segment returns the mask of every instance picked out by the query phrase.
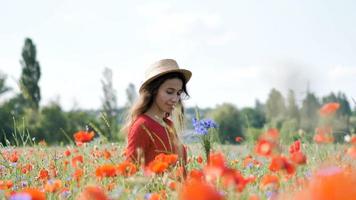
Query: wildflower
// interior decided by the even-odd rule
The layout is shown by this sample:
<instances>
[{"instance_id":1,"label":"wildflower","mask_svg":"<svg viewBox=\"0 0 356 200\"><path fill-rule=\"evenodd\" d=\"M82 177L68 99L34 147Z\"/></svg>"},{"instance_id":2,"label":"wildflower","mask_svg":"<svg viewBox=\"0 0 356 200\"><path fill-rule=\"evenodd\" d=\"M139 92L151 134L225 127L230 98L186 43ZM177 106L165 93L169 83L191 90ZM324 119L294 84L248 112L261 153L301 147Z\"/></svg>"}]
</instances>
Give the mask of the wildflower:
<instances>
[{"instance_id":1,"label":"wildflower","mask_svg":"<svg viewBox=\"0 0 356 200\"><path fill-rule=\"evenodd\" d=\"M267 174L263 176L260 183L260 187L263 189L265 189L267 187L271 186L275 189L278 189L279 187L279 178L275 175L271 175Z\"/></svg>"},{"instance_id":2,"label":"wildflower","mask_svg":"<svg viewBox=\"0 0 356 200\"><path fill-rule=\"evenodd\" d=\"M109 151L105 149L103 152L103 155L106 160L110 159L111 157L111 153Z\"/></svg>"},{"instance_id":3,"label":"wildflower","mask_svg":"<svg viewBox=\"0 0 356 200\"><path fill-rule=\"evenodd\" d=\"M202 155L201 157L200 154L197 158L197 162L201 164L203 161Z\"/></svg>"},{"instance_id":4,"label":"wildflower","mask_svg":"<svg viewBox=\"0 0 356 200\"><path fill-rule=\"evenodd\" d=\"M160 200L161 199L161 195L157 193L151 193L147 195L147 200Z\"/></svg>"},{"instance_id":5,"label":"wildflower","mask_svg":"<svg viewBox=\"0 0 356 200\"><path fill-rule=\"evenodd\" d=\"M13 163L16 163L18 161L19 157L17 151L16 151L12 152L12 153L9 158L9 161Z\"/></svg>"},{"instance_id":6,"label":"wildflower","mask_svg":"<svg viewBox=\"0 0 356 200\"><path fill-rule=\"evenodd\" d=\"M26 164L26 165L22 167L21 172L24 174L26 174L33 169L33 166L30 164Z\"/></svg>"},{"instance_id":7,"label":"wildflower","mask_svg":"<svg viewBox=\"0 0 356 200\"><path fill-rule=\"evenodd\" d=\"M10 180L5 180L7 181L1 180L0 181L0 190L4 190L12 188L13 184L14 183Z\"/></svg>"},{"instance_id":8,"label":"wildflower","mask_svg":"<svg viewBox=\"0 0 356 200\"><path fill-rule=\"evenodd\" d=\"M110 164L106 164L106 165L99 166L98 169L97 167L95 173L97 177L101 178L106 177L112 177L116 176L116 168L115 166Z\"/></svg>"},{"instance_id":9,"label":"wildflower","mask_svg":"<svg viewBox=\"0 0 356 200\"><path fill-rule=\"evenodd\" d=\"M58 180L51 180L47 181L47 183L45 185L45 191L49 192L54 193L60 190L62 186L62 184L61 180L57 179Z\"/></svg>"},{"instance_id":10,"label":"wildflower","mask_svg":"<svg viewBox=\"0 0 356 200\"><path fill-rule=\"evenodd\" d=\"M324 116L329 116L333 114L340 108L340 104L336 102L330 102L332 103L328 103L324 105L320 108L319 113L320 115L326 117Z\"/></svg>"},{"instance_id":11,"label":"wildflower","mask_svg":"<svg viewBox=\"0 0 356 200\"><path fill-rule=\"evenodd\" d=\"M352 146L348 148L347 151L347 156L348 154L351 158L356 159L356 146Z\"/></svg>"},{"instance_id":12,"label":"wildflower","mask_svg":"<svg viewBox=\"0 0 356 200\"><path fill-rule=\"evenodd\" d=\"M109 199L103 190L103 189L97 186L87 186L80 194L77 199L78 200L107 200Z\"/></svg>"},{"instance_id":13,"label":"wildflower","mask_svg":"<svg viewBox=\"0 0 356 200\"><path fill-rule=\"evenodd\" d=\"M195 132L202 135L206 135L208 133L208 129L213 128L217 128L217 124L212 120L210 119L206 119L198 120L195 118L193 118L193 125L195 129Z\"/></svg>"},{"instance_id":14,"label":"wildflower","mask_svg":"<svg viewBox=\"0 0 356 200\"><path fill-rule=\"evenodd\" d=\"M178 159L178 155L176 154L165 154L161 153L159 154L155 157L156 162L157 161L159 161L169 163L167 164L171 165L176 163Z\"/></svg>"},{"instance_id":15,"label":"wildflower","mask_svg":"<svg viewBox=\"0 0 356 200\"><path fill-rule=\"evenodd\" d=\"M293 143L292 144L289 148L289 153L291 154L295 152L299 152L301 149L301 141L299 140L297 140Z\"/></svg>"},{"instance_id":16,"label":"wildflower","mask_svg":"<svg viewBox=\"0 0 356 200\"><path fill-rule=\"evenodd\" d=\"M334 140L334 138L332 134L333 132L332 128L330 127L324 126L326 127L320 127L316 128L316 133L313 138L316 143L332 143Z\"/></svg>"},{"instance_id":17,"label":"wildflower","mask_svg":"<svg viewBox=\"0 0 356 200\"><path fill-rule=\"evenodd\" d=\"M148 166L148 170L151 172L158 174L163 173L169 166L169 164L168 163L156 160L154 160L150 162Z\"/></svg>"},{"instance_id":18,"label":"wildflower","mask_svg":"<svg viewBox=\"0 0 356 200\"><path fill-rule=\"evenodd\" d=\"M301 144L300 140L296 140L289 148L290 158L294 163L299 164L305 164L306 162L306 157L302 151L301 150Z\"/></svg>"},{"instance_id":19,"label":"wildflower","mask_svg":"<svg viewBox=\"0 0 356 200\"><path fill-rule=\"evenodd\" d=\"M295 169L294 165L289 162L288 161L286 157L282 156L276 156L274 157L273 157L269 166L269 169L274 172L276 172L280 170L284 170L290 175L294 174L295 173Z\"/></svg>"},{"instance_id":20,"label":"wildflower","mask_svg":"<svg viewBox=\"0 0 356 200\"><path fill-rule=\"evenodd\" d=\"M64 155L68 157L69 155L70 157L71 153L69 149L67 149L64 153Z\"/></svg>"},{"instance_id":21,"label":"wildflower","mask_svg":"<svg viewBox=\"0 0 356 200\"><path fill-rule=\"evenodd\" d=\"M294 163L302 165L302 164L306 164L306 157L303 152L299 151L300 152L296 152L292 153L290 158Z\"/></svg>"},{"instance_id":22,"label":"wildflower","mask_svg":"<svg viewBox=\"0 0 356 200\"><path fill-rule=\"evenodd\" d=\"M59 196L62 198L60 199L65 199L69 197L71 193L69 189L68 188L64 188L60 191Z\"/></svg>"},{"instance_id":23,"label":"wildflower","mask_svg":"<svg viewBox=\"0 0 356 200\"><path fill-rule=\"evenodd\" d=\"M202 180L204 178L204 174L201 170L193 169L189 172L188 177L190 179Z\"/></svg>"},{"instance_id":24,"label":"wildflower","mask_svg":"<svg viewBox=\"0 0 356 200\"><path fill-rule=\"evenodd\" d=\"M77 166L77 164L78 162L83 163L83 156L81 155L79 155L72 158L72 165L75 169Z\"/></svg>"},{"instance_id":25,"label":"wildflower","mask_svg":"<svg viewBox=\"0 0 356 200\"><path fill-rule=\"evenodd\" d=\"M191 179L184 184L181 191L180 192L180 200L223 200L224 198L213 186L205 182L196 180L197 179Z\"/></svg>"},{"instance_id":26,"label":"wildflower","mask_svg":"<svg viewBox=\"0 0 356 200\"><path fill-rule=\"evenodd\" d=\"M39 172L39 174L37 178L41 180L47 180L49 178L49 174L48 170L45 169L41 169Z\"/></svg>"},{"instance_id":27,"label":"wildflower","mask_svg":"<svg viewBox=\"0 0 356 200\"><path fill-rule=\"evenodd\" d=\"M237 191L240 192L242 192L246 185L248 183L254 179L245 179L239 171L234 169L225 169L221 175L221 177L223 185L227 188L230 186L235 186Z\"/></svg>"},{"instance_id":28,"label":"wildflower","mask_svg":"<svg viewBox=\"0 0 356 200\"><path fill-rule=\"evenodd\" d=\"M118 165L117 167L117 171L118 175L127 176L131 176L137 172L137 167L133 163L126 161L124 161L124 162Z\"/></svg>"},{"instance_id":29,"label":"wildflower","mask_svg":"<svg viewBox=\"0 0 356 200\"><path fill-rule=\"evenodd\" d=\"M255 151L258 155L262 156L266 156L267 157L271 155L272 153L273 147L274 149L275 144L269 141L264 139L260 139L257 143L255 147Z\"/></svg>"},{"instance_id":30,"label":"wildflower","mask_svg":"<svg viewBox=\"0 0 356 200\"><path fill-rule=\"evenodd\" d=\"M46 198L45 193L39 190L40 189L32 188L26 188L22 190L22 191L14 193L15 194L11 195L10 199L17 200L21 199L38 200L45 200Z\"/></svg>"},{"instance_id":31,"label":"wildflower","mask_svg":"<svg viewBox=\"0 0 356 200\"><path fill-rule=\"evenodd\" d=\"M93 138L95 134L94 135L94 131L89 132L85 131L79 131L77 132L73 135L76 142L83 143L90 142Z\"/></svg>"},{"instance_id":32,"label":"wildflower","mask_svg":"<svg viewBox=\"0 0 356 200\"><path fill-rule=\"evenodd\" d=\"M76 169L73 175L74 181L75 179L78 183L79 182L81 178L84 174L83 170L81 169Z\"/></svg>"},{"instance_id":33,"label":"wildflower","mask_svg":"<svg viewBox=\"0 0 356 200\"><path fill-rule=\"evenodd\" d=\"M176 163L178 159L178 155L174 154L165 154L161 153L156 156L154 160L149 163L148 168L147 166L148 171L158 174L162 173L172 165L176 164Z\"/></svg>"},{"instance_id":34,"label":"wildflower","mask_svg":"<svg viewBox=\"0 0 356 200\"><path fill-rule=\"evenodd\" d=\"M240 143L241 142L243 141L243 138L238 136L235 138L235 141Z\"/></svg>"},{"instance_id":35,"label":"wildflower","mask_svg":"<svg viewBox=\"0 0 356 200\"><path fill-rule=\"evenodd\" d=\"M354 200L356 196L355 181L356 183L356 173L355 169L351 169L351 171L346 170L335 166L328 166L330 167L323 168L317 171L311 179L309 183L302 190L302 191L297 193L295 199L305 199L322 200L335 199L350 200ZM285 195L288 196L288 194Z\"/></svg>"},{"instance_id":36,"label":"wildflower","mask_svg":"<svg viewBox=\"0 0 356 200\"><path fill-rule=\"evenodd\" d=\"M176 182L172 181L170 182L169 182L168 186L171 190L175 191L177 186L176 187Z\"/></svg>"}]
</instances>

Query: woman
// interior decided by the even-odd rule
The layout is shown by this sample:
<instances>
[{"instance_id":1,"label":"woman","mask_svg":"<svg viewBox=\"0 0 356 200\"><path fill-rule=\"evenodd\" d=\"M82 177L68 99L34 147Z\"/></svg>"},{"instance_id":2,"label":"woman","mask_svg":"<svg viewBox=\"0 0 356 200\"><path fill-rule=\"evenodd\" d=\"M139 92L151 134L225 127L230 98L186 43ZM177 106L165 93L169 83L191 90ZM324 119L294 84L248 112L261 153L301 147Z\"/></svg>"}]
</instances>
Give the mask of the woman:
<instances>
[{"instance_id":1,"label":"woman","mask_svg":"<svg viewBox=\"0 0 356 200\"><path fill-rule=\"evenodd\" d=\"M146 167L155 157L161 153L168 154L177 154L181 164L185 164L187 157L186 150L178 138L177 131L183 130L184 114L184 109L182 103L182 97L189 97L186 87L187 83L191 77L192 73L188 70L180 69L176 61L172 59L164 59L153 64L146 73L145 78L139 90L139 99L132 107L129 113L127 122L124 127L124 131L127 135L126 159L138 163L144 163Z\"/></svg>"}]
</instances>

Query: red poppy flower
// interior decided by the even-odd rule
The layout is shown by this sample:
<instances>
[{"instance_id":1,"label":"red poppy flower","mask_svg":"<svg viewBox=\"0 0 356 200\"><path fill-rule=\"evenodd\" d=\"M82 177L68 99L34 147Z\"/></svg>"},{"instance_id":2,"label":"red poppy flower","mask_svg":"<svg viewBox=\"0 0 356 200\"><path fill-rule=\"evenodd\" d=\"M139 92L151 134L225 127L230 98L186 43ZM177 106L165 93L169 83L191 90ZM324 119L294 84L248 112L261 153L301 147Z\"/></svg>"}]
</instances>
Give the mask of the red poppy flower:
<instances>
[{"instance_id":1,"label":"red poppy flower","mask_svg":"<svg viewBox=\"0 0 356 200\"><path fill-rule=\"evenodd\" d=\"M290 159L295 163L301 165L306 164L306 157L303 152L299 151L300 152L295 152L291 154Z\"/></svg>"},{"instance_id":2,"label":"red poppy flower","mask_svg":"<svg viewBox=\"0 0 356 200\"><path fill-rule=\"evenodd\" d=\"M122 163L117 166L117 171L118 175L127 176L131 176L137 172L137 167L133 163L126 161Z\"/></svg>"},{"instance_id":3,"label":"red poppy flower","mask_svg":"<svg viewBox=\"0 0 356 200\"><path fill-rule=\"evenodd\" d=\"M201 164L203 161L202 155L201 157L200 154L197 158L197 162Z\"/></svg>"},{"instance_id":4,"label":"red poppy flower","mask_svg":"<svg viewBox=\"0 0 356 200\"><path fill-rule=\"evenodd\" d=\"M111 158L111 153L107 150L105 149L103 152L103 154L104 158L108 160L109 159Z\"/></svg>"},{"instance_id":5,"label":"red poppy flower","mask_svg":"<svg viewBox=\"0 0 356 200\"><path fill-rule=\"evenodd\" d=\"M165 172L166 170L169 166L170 165L166 162L158 161L159 160L154 160L150 162L147 168L149 171L154 173L159 174Z\"/></svg>"},{"instance_id":6,"label":"red poppy flower","mask_svg":"<svg viewBox=\"0 0 356 200\"><path fill-rule=\"evenodd\" d=\"M332 103L328 103L324 105L320 108L319 113L322 116L329 116L333 114L340 108L340 104L336 102L330 102Z\"/></svg>"},{"instance_id":7,"label":"red poppy flower","mask_svg":"<svg viewBox=\"0 0 356 200\"><path fill-rule=\"evenodd\" d=\"M89 132L83 131L79 131L75 133L74 136L75 141L78 142L84 143L89 142L93 139L94 135L95 135L93 131Z\"/></svg>"},{"instance_id":8,"label":"red poppy flower","mask_svg":"<svg viewBox=\"0 0 356 200\"><path fill-rule=\"evenodd\" d=\"M116 176L116 167L114 165L108 164L107 164L97 167L95 172L96 176L100 178L107 177L112 177Z\"/></svg>"},{"instance_id":9,"label":"red poppy flower","mask_svg":"<svg viewBox=\"0 0 356 200\"><path fill-rule=\"evenodd\" d=\"M204 178L204 174L201 170L193 169L189 172L188 177L189 179L193 179L202 180Z\"/></svg>"},{"instance_id":10,"label":"red poppy flower","mask_svg":"<svg viewBox=\"0 0 356 200\"><path fill-rule=\"evenodd\" d=\"M107 200L109 199L103 190L103 189L97 186L87 186L80 194L77 199L78 200Z\"/></svg>"},{"instance_id":11,"label":"red poppy flower","mask_svg":"<svg viewBox=\"0 0 356 200\"><path fill-rule=\"evenodd\" d=\"M301 142L300 140L296 140L295 142L290 145L289 149L289 153L291 153L291 154L295 152L299 152L301 149Z\"/></svg>"},{"instance_id":12,"label":"red poppy flower","mask_svg":"<svg viewBox=\"0 0 356 200\"><path fill-rule=\"evenodd\" d=\"M238 136L238 137L235 138L235 141L238 142L242 142L243 140L243 138Z\"/></svg>"},{"instance_id":13,"label":"red poppy flower","mask_svg":"<svg viewBox=\"0 0 356 200\"><path fill-rule=\"evenodd\" d=\"M13 184L14 183L10 180L5 180L7 181L1 180L0 181L0 190L6 190L12 188Z\"/></svg>"},{"instance_id":14,"label":"red poppy flower","mask_svg":"<svg viewBox=\"0 0 356 200\"><path fill-rule=\"evenodd\" d=\"M81 169L76 169L73 175L74 181L75 179L78 183L79 182L81 178L84 174L84 171Z\"/></svg>"},{"instance_id":15,"label":"red poppy flower","mask_svg":"<svg viewBox=\"0 0 356 200\"><path fill-rule=\"evenodd\" d=\"M39 172L38 179L43 180L47 180L49 178L49 174L48 170L44 169L41 169Z\"/></svg>"},{"instance_id":16,"label":"red poppy flower","mask_svg":"<svg viewBox=\"0 0 356 200\"><path fill-rule=\"evenodd\" d=\"M266 156L267 157L271 156L272 152L273 149L275 145L273 145L275 144L269 141L264 139L260 139L257 143L255 147L255 151L258 155L262 156Z\"/></svg>"},{"instance_id":17,"label":"red poppy flower","mask_svg":"<svg viewBox=\"0 0 356 200\"><path fill-rule=\"evenodd\" d=\"M83 163L84 161L83 156L81 155L79 155L72 158L72 165L75 169L76 168L78 164L77 165L78 162Z\"/></svg>"},{"instance_id":18,"label":"red poppy flower","mask_svg":"<svg viewBox=\"0 0 356 200\"><path fill-rule=\"evenodd\" d=\"M178 155L176 154L167 154L162 153L158 154L155 158L156 161L164 162L170 165L174 164L176 163L178 159Z\"/></svg>"},{"instance_id":19,"label":"red poppy flower","mask_svg":"<svg viewBox=\"0 0 356 200\"><path fill-rule=\"evenodd\" d=\"M180 200L223 200L224 198L213 186L205 182L196 180L197 179L191 179L184 184L181 191L180 192Z\"/></svg>"},{"instance_id":20,"label":"red poppy flower","mask_svg":"<svg viewBox=\"0 0 356 200\"><path fill-rule=\"evenodd\" d=\"M27 174L29 172L33 169L33 166L31 164L27 164L23 166L21 170L21 171L23 174Z\"/></svg>"},{"instance_id":21,"label":"red poppy flower","mask_svg":"<svg viewBox=\"0 0 356 200\"><path fill-rule=\"evenodd\" d=\"M356 146L352 146L348 148L347 151L347 155L348 155L352 158L356 159Z\"/></svg>"},{"instance_id":22,"label":"red poppy flower","mask_svg":"<svg viewBox=\"0 0 356 200\"><path fill-rule=\"evenodd\" d=\"M242 192L245 187L248 182L249 184L249 179L245 179L239 171L234 169L225 169L222 174L221 177L222 182L225 187L227 188L231 186L235 186L237 191L240 192Z\"/></svg>"},{"instance_id":23,"label":"red poppy flower","mask_svg":"<svg viewBox=\"0 0 356 200\"><path fill-rule=\"evenodd\" d=\"M269 185L273 185L273 188L278 189L279 187L279 178L275 175L269 175L267 174L263 176L260 183L260 187L263 189Z\"/></svg>"},{"instance_id":24,"label":"red poppy flower","mask_svg":"<svg viewBox=\"0 0 356 200\"><path fill-rule=\"evenodd\" d=\"M354 200L356 196L356 191L355 187L356 179L356 173L355 169L351 169L351 171L340 168L338 167L332 166L326 168L320 169L315 175L311 177L311 179L304 189L296 195L294 199L309 199L318 200L335 199L350 200ZM288 193L286 196L290 196Z\"/></svg>"},{"instance_id":25,"label":"red poppy flower","mask_svg":"<svg viewBox=\"0 0 356 200\"><path fill-rule=\"evenodd\" d=\"M286 157L282 156L276 156L274 157L273 157L269 166L269 169L274 172L276 172L280 170L284 170L288 173L287 174L291 175L295 173L295 169L294 165L289 162Z\"/></svg>"},{"instance_id":26,"label":"red poppy flower","mask_svg":"<svg viewBox=\"0 0 356 200\"><path fill-rule=\"evenodd\" d=\"M68 157L69 155L70 157L71 153L69 149L67 149L64 153L64 155Z\"/></svg>"}]
</instances>

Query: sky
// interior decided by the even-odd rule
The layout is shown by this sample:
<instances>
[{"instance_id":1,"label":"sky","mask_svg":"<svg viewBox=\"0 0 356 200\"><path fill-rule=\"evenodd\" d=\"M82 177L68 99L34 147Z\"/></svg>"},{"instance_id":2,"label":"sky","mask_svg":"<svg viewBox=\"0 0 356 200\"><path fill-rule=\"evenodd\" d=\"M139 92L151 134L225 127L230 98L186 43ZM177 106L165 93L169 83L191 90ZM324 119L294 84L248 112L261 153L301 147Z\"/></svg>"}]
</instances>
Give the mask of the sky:
<instances>
[{"instance_id":1,"label":"sky","mask_svg":"<svg viewBox=\"0 0 356 200\"><path fill-rule=\"evenodd\" d=\"M350 0L333 1L329 0L251 0L191 1L179 0L175 1L163 0L140 1L104 0L100 1L82 0L29 0L0 0L0 71L7 75L7 84L14 89L3 98L9 97L19 91L17 84L21 74L21 51L26 37L31 38L37 47L37 59L40 63L42 74L39 84L42 96L41 105L46 105L52 101L58 101L66 111L73 108L94 109L100 108L103 98L102 83L104 67L112 69L114 87L117 93L119 107L126 103L126 89L131 82L138 89L143 78L145 70L155 61L165 58L174 58L181 67L192 71L193 75L191 81L187 84L191 98L184 103L188 106L211 107L227 102L232 103L238 107L253 106L256 99L265 102L271 89L276 88L286 95L290 88L296 92L298 103L304 98L307 88L320 97L335 92L342 91L350 98L356 99L356 1Z\"/></svg>"}]
</instances>

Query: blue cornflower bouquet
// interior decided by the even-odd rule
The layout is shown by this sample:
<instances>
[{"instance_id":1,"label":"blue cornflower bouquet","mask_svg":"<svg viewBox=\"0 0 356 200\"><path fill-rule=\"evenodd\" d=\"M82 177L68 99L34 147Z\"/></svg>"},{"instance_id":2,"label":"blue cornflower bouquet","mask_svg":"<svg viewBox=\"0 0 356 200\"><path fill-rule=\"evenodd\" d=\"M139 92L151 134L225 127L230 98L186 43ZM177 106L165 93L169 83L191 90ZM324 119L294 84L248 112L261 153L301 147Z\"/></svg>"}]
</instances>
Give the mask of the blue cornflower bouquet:
<instances>
[{"instance_id":1,"label":"blue cornflower bouquet","mask_svg":"<svg viewBox=\"0 0 356 200\"><path fill-rule=\"evenodd\" d=\"M195 131L196 134L200 137L207 161L209 164L209 157L212 146L212 145L217 139L217 130L218 126L213 120L209 119L204 119L200 120L196 118L193 118L193 124Z\"/></svg>"}]
</instances>

